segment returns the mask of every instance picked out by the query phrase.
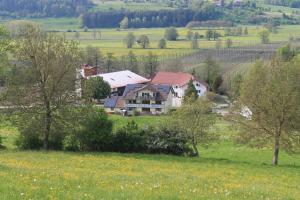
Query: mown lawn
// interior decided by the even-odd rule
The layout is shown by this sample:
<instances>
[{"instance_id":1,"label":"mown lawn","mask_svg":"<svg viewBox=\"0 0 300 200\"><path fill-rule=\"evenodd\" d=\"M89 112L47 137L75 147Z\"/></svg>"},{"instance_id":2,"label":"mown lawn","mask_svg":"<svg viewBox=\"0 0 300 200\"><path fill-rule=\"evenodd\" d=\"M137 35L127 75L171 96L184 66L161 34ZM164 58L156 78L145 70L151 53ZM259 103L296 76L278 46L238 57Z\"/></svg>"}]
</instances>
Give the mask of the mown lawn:
<instances>
[{"instance_id":1,"label":"mown lawn","mask_svg":"<svg viewBox=\"0 0 300 200\"><path fill-rule=\"evenodd\" d=\"M55 152L16 151L11 144L7 150L0 151L0 199L139 199L251 199L255 200L260 199L299 199L300 193L300 155L290 155L280 152L280 165L276 167L271 166L272 152L268 149L251 149L242 145L233 144L230 139L234 132L224 121L219 121L213 130L221 134L221 142L212 145L207 148L201 148L201 158L190 158L162 155L103 153L77 153ZM121 126L133 118L139 125L146 124L154 124L163 119L158 117L143 117L123 118L116 116L110 117ZM11 141L17 130L7 127L0 130L0 134L8 136L4 140L6 147Z\"/></svg>"}]
</instances>

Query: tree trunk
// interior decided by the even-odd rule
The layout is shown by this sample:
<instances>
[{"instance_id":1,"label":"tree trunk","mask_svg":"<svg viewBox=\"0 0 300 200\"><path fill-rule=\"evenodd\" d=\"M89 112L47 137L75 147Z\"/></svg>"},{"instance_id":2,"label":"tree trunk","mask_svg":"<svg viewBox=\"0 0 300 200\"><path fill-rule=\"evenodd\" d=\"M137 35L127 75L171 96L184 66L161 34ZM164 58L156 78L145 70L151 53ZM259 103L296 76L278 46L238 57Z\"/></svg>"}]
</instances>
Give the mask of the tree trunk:
<instances>
[{"instance_id":1,"label":"tree trunk","mask_svg":"<svg viewBox=\"0 0 300 200\"><path fill-rule=\"evenodd\" d=\"M273 162L272 161L273 165L278 165L279 148L280 133L276 133L275 136L274 140L275 139L274 149Z\"/></svg>"},{"instance_id":2,"label":"tree trunk","mask_svg":"<svg viewBox=\"0 0 300 200\"><path fill-rule=\"evenodd\" d=\"M51 126L52 120L52 115L50 107L50 103L47 103L46 106L45 124L44 135L44 139L43 144L44 150L48 151L49 149L49 138Z\"/></svg>"},{"instance_id":3,"label":"tree trunk","mask_svg":"<svg viewBox=\"0 0 300 200\"><path fill-rule=\"evenodd\" d=\"M196 144L193 142L193 145L192 143L194 153L193 156L198 157L199 157L199 152Z\"/></svg>"}]
</instances>

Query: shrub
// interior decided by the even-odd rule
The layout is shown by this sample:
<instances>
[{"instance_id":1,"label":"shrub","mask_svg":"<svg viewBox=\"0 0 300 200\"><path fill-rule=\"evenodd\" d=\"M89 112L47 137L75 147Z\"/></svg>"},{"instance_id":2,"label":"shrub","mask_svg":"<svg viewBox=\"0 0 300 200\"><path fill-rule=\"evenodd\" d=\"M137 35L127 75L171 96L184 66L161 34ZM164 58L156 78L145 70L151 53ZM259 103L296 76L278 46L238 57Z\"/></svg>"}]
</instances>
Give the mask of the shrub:
<instances>
[{"instance_id":1,"label":"shrub","mask_svg":"<svg viewBox=\"0 0 300 200\"><path fill-rule=\"evenodd\" d=\"M138 128L137 124L133 121L131 121L124 127L118 130L114 136L113 142L112 145L112 150L114 151L127 153L128 152L137 152L141 153L146 151L145 131L142 131L144 130Z\"/></svg>"},{"instance_id":2,"label":"shrub","mask_svg":"<svg viewBox=\"0 0 300 200\"><path fill-rule=\"evenodd\" d=\"M63 141L63 149L66 151L79 151L80 149L80 143L78 137L74 134L70 134L66 136Z\"/></svg>"},{"instance_id":3,"label":"shrub","mask_svg":"<svg viewBox=\"0 0 300 200\"><path fill-rule=\"evenodd\" d=\"M25 122L22 118L18 120L18 128L20 132L20 134L17 139L16 142L17 147L21 149L32 149L36 150L42 148L43 142L41 138L41 121L40 117L31 117L27 116L28 118L26 122L27 122L26 124Z\"/></svg>"},{"instance_id":4,"label":"shrub","mask_svg":"<svg viewBox=\"0 0 300 200\"><path fill-rule=\"evenodd\" d=\"M180 131L174 128L161 126L157 129L152 130L148 135L147 142L147 149L149 153L160 153L178 155L189 154L190 150L191 151L188 145L188 141L186 137L182 134L181 135Z\"/></svg>"},{"instance_id":5,"label":"shrub","mask_svg":"<svg viewBox=\"0 0 300 200\"><path fill-rule=\"evenodd\" d=\"M0 149L3 149L4 147L2 144L2 137L0 135Z\"/></svg>"},{"instance_id":6,"label":"shrub","mask_svg":"<svg viewBox=\"0 0 300 200\"><path fill-rule=\"evenodd\" d=\"M107 151L109 148L113 138L112 131L112 123L108 118L108 116L103 109L97 108L93 108L88 111L87 111L86 115L81 123L81 127L78 133L78 137L81 144L81 149L85 151Z\"/></svg>"}]
</instances>

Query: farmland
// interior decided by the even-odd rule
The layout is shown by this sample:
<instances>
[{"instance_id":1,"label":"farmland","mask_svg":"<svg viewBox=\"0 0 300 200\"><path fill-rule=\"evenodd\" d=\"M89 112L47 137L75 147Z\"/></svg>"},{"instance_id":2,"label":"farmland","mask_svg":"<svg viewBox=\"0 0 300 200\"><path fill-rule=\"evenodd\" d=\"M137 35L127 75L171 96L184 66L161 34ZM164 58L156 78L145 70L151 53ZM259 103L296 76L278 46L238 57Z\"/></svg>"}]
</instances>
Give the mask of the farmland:
<instances>
[{"instance_id":1,"label":"farmland","mask_svg":"<svg viewBox=\"0 0 300 200\"><path fill-rule=\"evenodd\" d=\"M104 153L81 153L47 152L21 151L15 150L13 139L18 132L9 125L2 126L0 133L4 137L4 144L9 148L0 152L0 199L113 199L256 199L297 199L300 194L299 182L300 178L300 156L281 153L280 167L274 167L269 164L272 154L271 149L254 149L241 145L235 144L229 141L234 132L227 123L219 121L213 129L222 135L220 142L213 144L207 148L200 148L200 158L190 158L160 155ZM116 116L110 116L120 126L132 119L136 120L139 125L146 124L155 124L162 118L152 117L144 117L124 118Z\"/></svg>"}]
</instances>

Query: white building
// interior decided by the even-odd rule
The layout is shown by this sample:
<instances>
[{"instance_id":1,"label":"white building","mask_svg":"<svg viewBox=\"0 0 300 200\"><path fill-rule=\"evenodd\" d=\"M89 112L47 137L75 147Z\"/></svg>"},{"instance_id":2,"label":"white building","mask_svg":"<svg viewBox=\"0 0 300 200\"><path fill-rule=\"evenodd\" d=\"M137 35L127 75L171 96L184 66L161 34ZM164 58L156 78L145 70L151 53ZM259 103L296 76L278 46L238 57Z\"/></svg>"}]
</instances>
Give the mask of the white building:
<instances>
[{"instance_id":1,"label":"white building","mask_svg":"<svg viewBox=\"0 0 300 200\"><path fill-rule=\"evenodd\" d=\"M88 79L94 77L102 77L104 81L106 81L110 86L112 90L112 93L118 94L118 96L122 96L126 86L126 85L131 84L141 84L150 82L150 80L143 77L128 70L124 70L126 71L120 71L116 72L99 74L87 77Z\"/></svg>"},{"instance_id":2,"label":"white building","mask_svg":"<svg viewBox=\"0 0 300 200\"><path fill-rule=\"evenodd\" d=\"M188 73L180 72L158 72L153 78L151 82L153 84L165 84L170 85L172 86L175 93L175 97L173 99L173 107L180 107L187 88L190 80L193 80L194 85L198 93L198 96L204 96L209 88L207 83L203 82L205 81L198 80L192 75Z\"/></svg>"}]
</instances>

